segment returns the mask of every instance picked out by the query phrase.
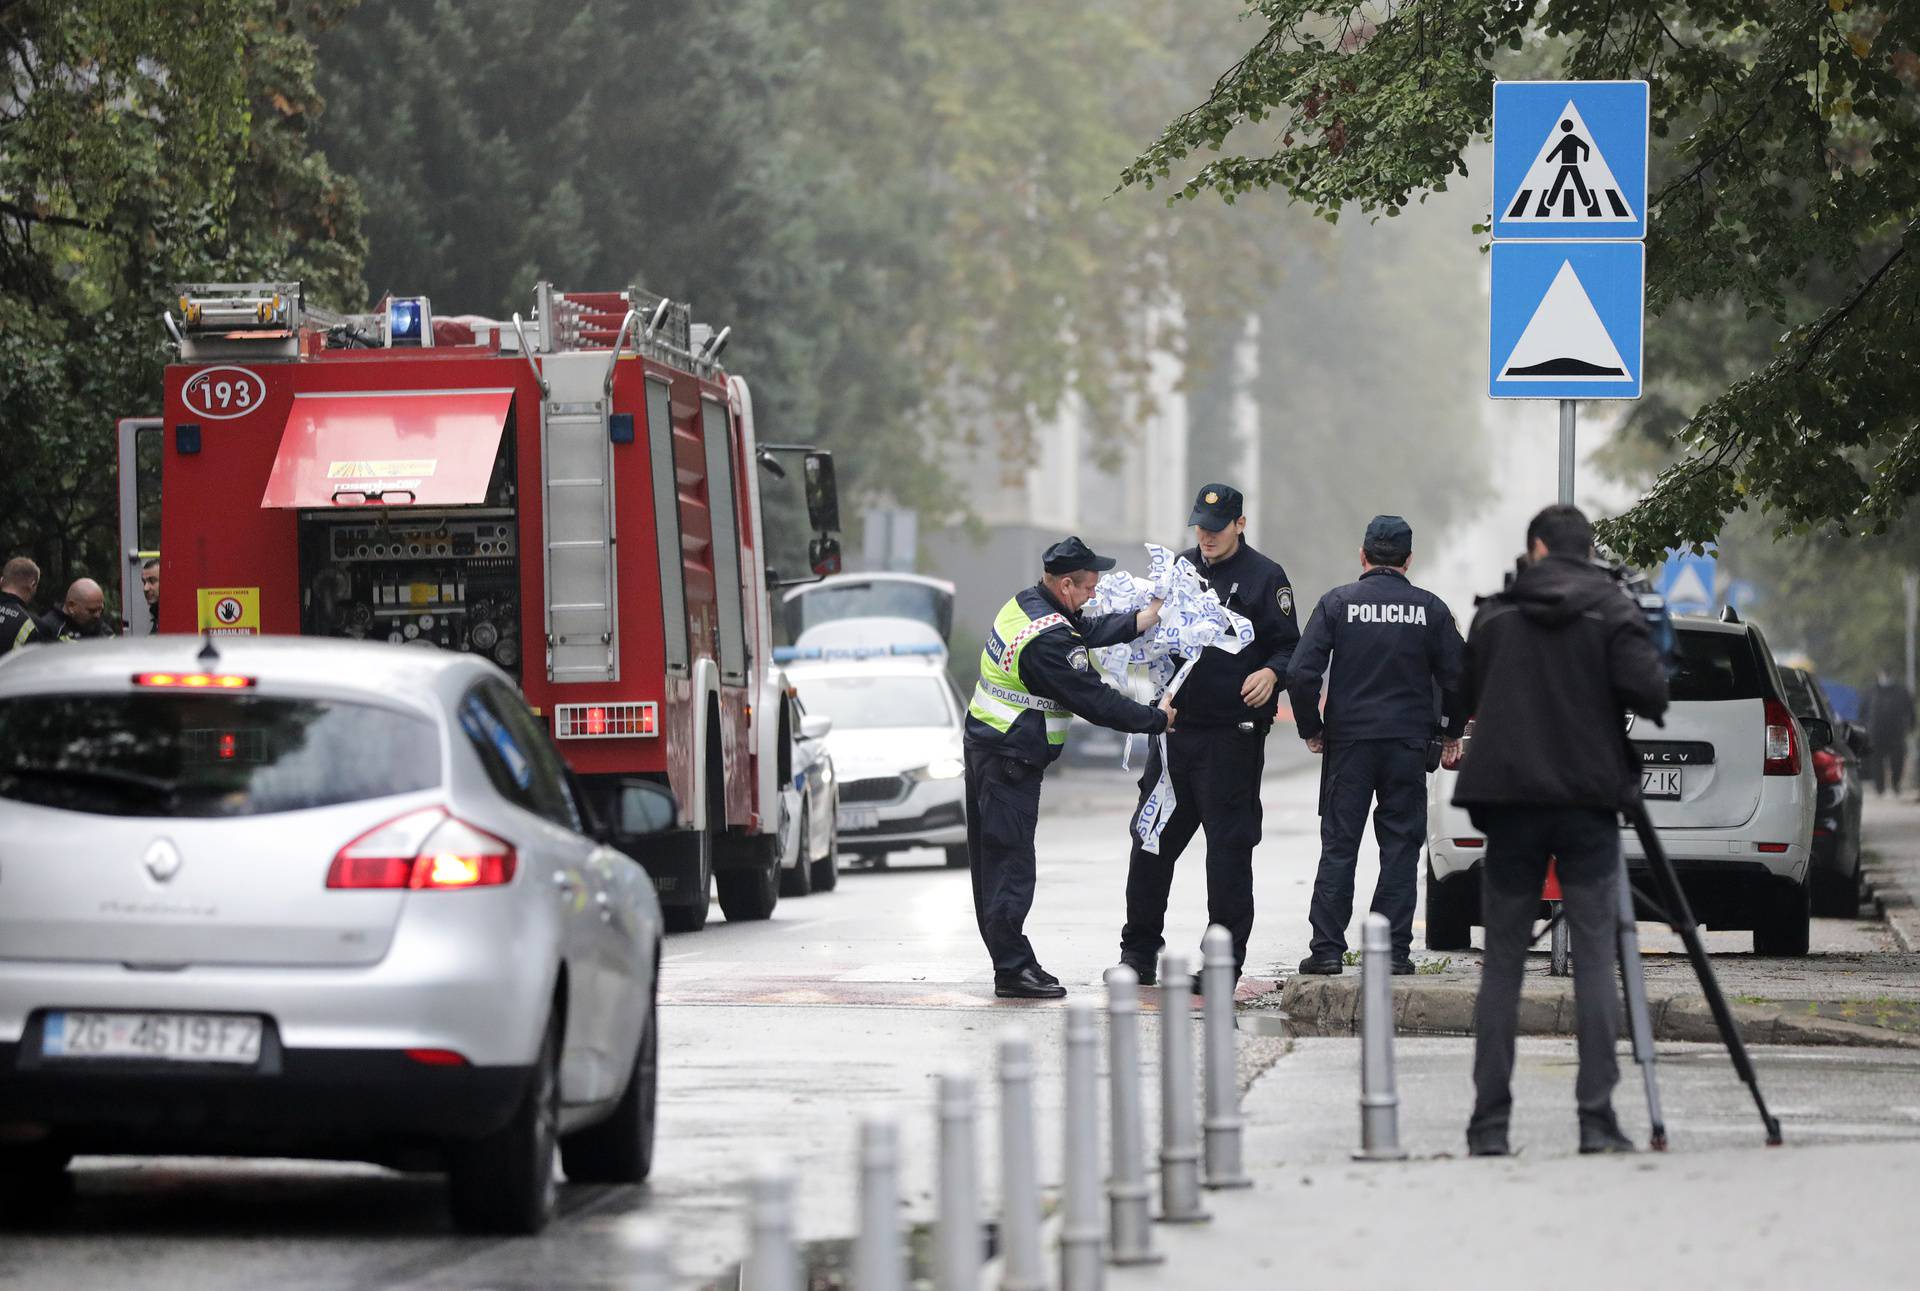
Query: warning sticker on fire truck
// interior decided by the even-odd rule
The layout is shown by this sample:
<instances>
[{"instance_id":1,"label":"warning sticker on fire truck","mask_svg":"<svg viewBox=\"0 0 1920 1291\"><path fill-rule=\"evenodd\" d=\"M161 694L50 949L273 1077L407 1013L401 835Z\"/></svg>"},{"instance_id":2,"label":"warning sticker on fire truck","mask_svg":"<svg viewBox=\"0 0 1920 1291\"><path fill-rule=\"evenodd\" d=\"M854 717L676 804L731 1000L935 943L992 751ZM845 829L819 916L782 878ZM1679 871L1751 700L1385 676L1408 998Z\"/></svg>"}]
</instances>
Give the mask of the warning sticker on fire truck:
<instances>
[{"instance_id":1,"label":"warning sticker on fire truck","mask_svg":"<svg viewBox=\"0 0 1920 1291\"><path fill-rule=\"evenodd\" d=\"M198 630L213 635L256 635L260 634L259 591L257 587L240 588L203 588L198 590Z\"/></svg>"},{"instance_id":2,"label":"warning sticker on fire truck","mask_svg":"<svg viewBox=\"0 0 1920 1291\"><path fill-rule=\"evenodd\" d=\"M405 460L337 460L330 462L327 473L328 479L348 479L359 480L401 477L420 477L433 475L437 464L437 459L409 459Z\"/></svg>"}]
</instances>

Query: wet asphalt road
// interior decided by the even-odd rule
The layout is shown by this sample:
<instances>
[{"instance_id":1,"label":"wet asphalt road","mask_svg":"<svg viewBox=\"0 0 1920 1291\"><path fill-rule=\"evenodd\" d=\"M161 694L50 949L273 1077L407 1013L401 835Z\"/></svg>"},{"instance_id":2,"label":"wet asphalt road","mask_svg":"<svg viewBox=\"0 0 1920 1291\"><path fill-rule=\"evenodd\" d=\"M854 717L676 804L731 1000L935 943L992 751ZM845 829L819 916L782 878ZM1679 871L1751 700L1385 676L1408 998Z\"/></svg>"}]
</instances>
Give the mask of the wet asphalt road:
<instances>
[{"instance_id":1,"label":"wet asphalt road","mask_svg":"<svg viewBox=\"0 0 1920 1291\"><path fill-rule=\"evenodd\" d=\"M852 1229L854 1134L862 1115L893 1114L902 1122L908 1211L925 1216L932 1188L931 1076L957 1066L990 1080L993 1039L1010 1021L1027 1025L1037 1043L1042 1125L1058 1103L1057 1007L996 1002L973 922L966 876L923 852L881 872L849 872L837 892L782 902L770 924L726 925L668 939L662 991L662 1100L654 1181L645 1187L565 1187L560 1220L540 1239L476 1240L451 1231L437 1177L403 1176L370 1167L292 1162L84 1159L74 1169L70 1195L0 1219L0 1286L11 1288L449 1288L622 1287L637 1228L650 1219L670 1234L681 1283L695 1287L724 1269L741 1250L740 1183L757 1161L774 1155L796 1166L802 1236L843 1236ZM1125 873L1124 825L1134 795L1130 778L1112 772L1060 771L1048 776L1040 837L1042 873L1030 932L1045 963L1073 988L1092 989L1115 955ZM1277 748L1265 792L1266 832L1256 863L1259 916L1248 972L1260 974L1305 954L1305 909L1317 854L1314 779L1294 748ZM1201 867L1188 863L1176 881L1169 942L1193 946L1205 924ZM1857 956L1882 944L1873 926L1821 921L1815 945ZM1363 855L1359 891L1371 891L1371 857ZM1744 939L1730 934L1724 949L1745 949Z\"/></svg>"}]
</instances>

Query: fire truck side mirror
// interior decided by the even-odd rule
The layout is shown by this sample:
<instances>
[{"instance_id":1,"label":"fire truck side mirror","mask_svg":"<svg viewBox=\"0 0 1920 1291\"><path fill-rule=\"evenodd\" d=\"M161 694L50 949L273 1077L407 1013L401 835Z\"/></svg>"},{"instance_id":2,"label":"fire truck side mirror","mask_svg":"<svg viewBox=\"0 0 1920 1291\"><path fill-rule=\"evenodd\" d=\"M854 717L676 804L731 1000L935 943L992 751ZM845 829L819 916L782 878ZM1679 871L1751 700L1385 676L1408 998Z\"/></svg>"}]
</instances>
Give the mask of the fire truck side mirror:
<instances>
[{"instance_id":1,"label":"fire truck side mirror","mask_svg":"<svg viewBox=\"0 0 1920 1291\"><path fill-rule=\"evenodd\" d=\"M679 811L672 789L656 782L636 779L622 779L613 798L612 827L616 835L629 838L655 835L675 829L679 822Z\"/></svg>"},{"instance_id":2,"label":"fire truck side mirror","mask_svg":"<svg viewBox=\"0 0 1920 1291\"><path fill-rule=\"evenodd\" d=\"M823 451L808 451L803 458L806 503L808 510L810 527L823 538L840 531L840 523L834 465L831 453ZM818 573L818 561L815 566Z\"/></svg>"},{"instance_id":3,"label":"fire truck side mirror","mask_svg":"<svg viewBox=\"0 0 1920 1291\"><path fill-rule=\"evenodd\" d=\"M809 546L809 560L812 571L816 576L823 577L841 572L842 566L842 552L838 539L828 534L813 538Z\"/></svg>"}]
</instances>

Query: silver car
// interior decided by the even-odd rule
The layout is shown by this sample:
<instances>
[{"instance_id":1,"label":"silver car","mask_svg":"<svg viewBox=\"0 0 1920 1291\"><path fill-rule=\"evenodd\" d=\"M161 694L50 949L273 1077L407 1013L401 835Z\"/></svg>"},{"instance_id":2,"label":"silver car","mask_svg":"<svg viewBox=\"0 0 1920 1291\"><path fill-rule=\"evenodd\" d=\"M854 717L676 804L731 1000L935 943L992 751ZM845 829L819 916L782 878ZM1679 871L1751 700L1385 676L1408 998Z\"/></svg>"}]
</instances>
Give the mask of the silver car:
<instances>
[{"instance_id":1,"label":"silver car","mask_svg":"<svg viewBox=\"0 0 1920 1291\"><path fill-rule=\"evenodd\" d=\"M446 1170L455 1221L473 1231L536 1232L555 1209L557 1156L572 1181L639 1182L652 1159L657 1053L654 1005L661 911L642 866L602 842L544 728L499 670L471 656L378 644L287 639L166 637L38 648L0 664L0 1177L18 1188L59 1173L74 1154L247 1154L372 1160L401 1169ZM663 787L634 781L619 797L623 838L672 824L672 797Z\"/></svg>"}]
</instances>

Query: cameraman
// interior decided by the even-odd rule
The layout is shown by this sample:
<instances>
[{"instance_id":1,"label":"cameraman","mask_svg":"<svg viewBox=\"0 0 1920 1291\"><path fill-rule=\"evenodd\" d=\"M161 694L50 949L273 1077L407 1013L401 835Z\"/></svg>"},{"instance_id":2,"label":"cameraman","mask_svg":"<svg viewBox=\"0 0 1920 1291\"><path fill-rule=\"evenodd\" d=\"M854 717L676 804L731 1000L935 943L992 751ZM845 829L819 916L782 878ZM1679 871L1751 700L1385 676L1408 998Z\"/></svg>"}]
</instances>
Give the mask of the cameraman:
<instances>
[{"instance_id":1,"label":"cameraman","mask_svg":"<svg viewBox=\"0 0 1920 1291\"><path fill-rule=\"evenodd\" d=\"M1482 601L1468 636L1462 696L1475 728L1454 797L1488 839L1481 885L1486 948L1475 1020L1475 1107L1467 1132L1470 1155L1507 1155L1517 1012L1523 969L1550 856L1555 859L1572 941L1579 1061L1576 1095L1582 1153L1632 1151L1611 1110L1611 1093L1617 1081L1614 976L1621 854L1617 808L1639 785L1623 729L1624 709L1658 721L1668 705L1667 674L1639 610L1607 570L1593 565L1593 526L1577 507L1556 504L1535 516L1527 531L1528 561L1505 591Z\"/></svg>"}]
</instances>

